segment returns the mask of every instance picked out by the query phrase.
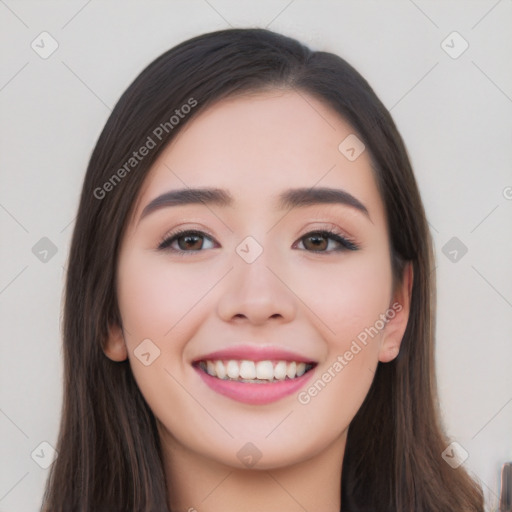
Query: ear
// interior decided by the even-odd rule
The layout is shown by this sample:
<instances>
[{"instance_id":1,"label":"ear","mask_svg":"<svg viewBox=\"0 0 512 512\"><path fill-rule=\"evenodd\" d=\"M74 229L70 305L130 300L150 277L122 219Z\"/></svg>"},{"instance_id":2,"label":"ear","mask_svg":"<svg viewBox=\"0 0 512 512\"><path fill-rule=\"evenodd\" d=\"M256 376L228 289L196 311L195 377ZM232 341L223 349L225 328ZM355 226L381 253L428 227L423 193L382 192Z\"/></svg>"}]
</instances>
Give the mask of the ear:
<instances>
[{"instance_id":1,"label":"ear","mask_svg":"<svg viewBox=\"0 0 512 512\"><path fill-rule=\"evenodd\" d=\"M403 338L409 317L413 278L413 268L411 262L407 262L404 268L402 281L395 291L387 313L388 322L382 332L381 346L379 352L379 361L384 362L389 362L396 358L400 350L400 346Z\"/></svg>"},{"instance_id":2,"label":"ear","mask_svg":"<svg viewBox=\"0 0 512 512\"><path fill-rule=\"evenodd\" d=\"M109 333L107 338L104 344L103 350L106 356L110 359L118 362L126 360L128 356L127 350L124 338L122 328L116 324L109 326Z\"/></svg>"}]
</instances>

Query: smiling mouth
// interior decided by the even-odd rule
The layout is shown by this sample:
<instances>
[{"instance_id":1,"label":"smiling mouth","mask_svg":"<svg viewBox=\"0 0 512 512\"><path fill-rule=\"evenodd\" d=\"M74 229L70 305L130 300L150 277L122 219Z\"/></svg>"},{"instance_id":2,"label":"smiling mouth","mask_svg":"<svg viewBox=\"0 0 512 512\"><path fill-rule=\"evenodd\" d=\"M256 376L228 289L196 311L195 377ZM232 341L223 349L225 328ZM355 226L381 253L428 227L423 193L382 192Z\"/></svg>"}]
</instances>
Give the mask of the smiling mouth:
<instances>
[{"instance_id":1,"label":"smiling mouth","mask_svg":"<svg viewBox=\"0 0 512 512\"><path fill-rule=\"evenodd\" d=\"M265 384L297 379L314 368L317 363L310 363L294 361L274 360L264 360L260 361L244 360L203 360L195 362L193 365L212 377L222 380L256 384Z\"/></svg>"}]
</instances>

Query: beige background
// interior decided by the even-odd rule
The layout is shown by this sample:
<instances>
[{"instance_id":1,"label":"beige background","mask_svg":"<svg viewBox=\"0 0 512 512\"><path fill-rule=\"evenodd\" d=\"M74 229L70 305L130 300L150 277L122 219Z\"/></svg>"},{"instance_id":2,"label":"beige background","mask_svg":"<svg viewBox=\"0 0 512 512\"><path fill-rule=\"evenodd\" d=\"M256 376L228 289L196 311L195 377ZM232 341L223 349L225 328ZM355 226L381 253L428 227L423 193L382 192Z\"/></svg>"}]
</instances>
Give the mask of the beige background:
<instances>
[{"instance_id":1,"label":"beige background","mask_svg":"<svg viewBox=\"0 0 512 512\"><path fill-rule=\"evenodd\" d=\"M512 68L509 63L512 52L512 1L308 1L295 0L251 1L218 0L158 1L46 1L0 0L0 177L0 309L1 313L0 396L0 512L37 512L48 470L40 467L51 463L51 448L57 437L61 398L60 308L65 264L82 180L91 150L116 100L143 67L168 48L199 33L235 26L262 26L299 38L315 48L340 53L364 75L391 112L406 142L421 189L436 246L438 283L437 361L444 419L448 434L470 454L463 464L484 484L489 510L496 510L501 463L512 459L512 170Z\"/></svg>"}]
</instances>

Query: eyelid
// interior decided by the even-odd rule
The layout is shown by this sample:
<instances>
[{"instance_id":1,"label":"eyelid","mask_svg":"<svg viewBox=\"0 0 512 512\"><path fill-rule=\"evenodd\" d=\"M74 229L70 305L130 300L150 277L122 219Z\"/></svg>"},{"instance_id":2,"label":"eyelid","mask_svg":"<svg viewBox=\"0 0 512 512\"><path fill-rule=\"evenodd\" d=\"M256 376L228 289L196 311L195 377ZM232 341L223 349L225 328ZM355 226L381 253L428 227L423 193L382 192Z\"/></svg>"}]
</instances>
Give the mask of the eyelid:
<instances>
[{"instance_id":1,"label":"eyelid","mask_svg":"<svg viewBox=\"0 0 512 512\"><path fill-rule=\"evenodd\" d=\"M309 234L317 232L330 232L335 234L351 242L356 245L359 245L357 240L355 236L351 235L348 231L342 228L336 223L326 221L326 222L317 221L309 224L304 230L299 231L299 233L304 232L296 237L301 238ZM315 226L311 226L312 223Z\"/></svg>"},{"instance_id":2,"label":"eyelid","mask_svg":"<svg viewBox=\"0 0 512 512\"><path fill-rule=\"evenodd\" d=\"M346 231L336 224L329 222L315 222L315 226L308 225L305 229L303 234L299 236L299 238L311 233L325 231L334 233L342 237L355 243L355 238Z\"/></svg>"},{"instance_id":3,"label":"eyelid","mask_svg":"<svg viewBox=\"0 0 512 512\"><path fill-rule=\"evenodd\" d=\"M161 242L171 237L181 233L187 232L195 232L207 235L210 239L215 239L215 237L205 225L199 222L196 222L192 220L184 220L180 224L176 225L172 228L167 230L161 238Z\"/></svg>"}]
</instances>

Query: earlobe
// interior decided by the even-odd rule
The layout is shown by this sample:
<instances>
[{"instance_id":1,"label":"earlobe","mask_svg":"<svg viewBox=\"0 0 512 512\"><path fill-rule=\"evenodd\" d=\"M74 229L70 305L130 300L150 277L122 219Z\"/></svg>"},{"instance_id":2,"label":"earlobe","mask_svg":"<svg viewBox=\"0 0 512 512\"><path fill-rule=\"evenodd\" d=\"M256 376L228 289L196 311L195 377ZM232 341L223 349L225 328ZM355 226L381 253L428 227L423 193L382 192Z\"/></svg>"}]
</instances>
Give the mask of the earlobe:
<instances>
[{"instance_id":1,"label":"earlobe","mask_svg":"<svg viewBox=\"0 0 512 512\"><path fill-rule=\"evenodd\" d=\"M126 344L124 339L123 332L121 327L117 325L109 326L109 332L108 337L104 344L103 349L106 356L110 359L118 362L126 360L128 356L127 351Z\"/></svg>"},{"instance_id":2,"label":"earlobe","mask_svg":"<svg viewBox=\"0 0 512 512\"><path fill-rule=\"evenodd\" d=\"M379 361L384 362L390 362L398 356L401 344L407 325L409 319L413 280L413 271L412 262L408 262L403 271L403 278L401 284L396 290L386 315L389 319L383 332L383 336L379 353Z\"/></svg>"},{"instance_id":3,"label":"earlobe","mask_svg":"<svg viewBox=\"0 0 512 512\"><path fill-rule=\"evenodd\" d=\"M396 345L389 346L386 348L381 349L381 351L379 355L379 361L384 362L389 362L396 358L398 355L400 350L399 345L394 344Z\"/></svg>"}]
</instances>

